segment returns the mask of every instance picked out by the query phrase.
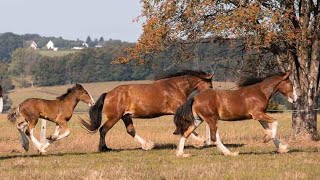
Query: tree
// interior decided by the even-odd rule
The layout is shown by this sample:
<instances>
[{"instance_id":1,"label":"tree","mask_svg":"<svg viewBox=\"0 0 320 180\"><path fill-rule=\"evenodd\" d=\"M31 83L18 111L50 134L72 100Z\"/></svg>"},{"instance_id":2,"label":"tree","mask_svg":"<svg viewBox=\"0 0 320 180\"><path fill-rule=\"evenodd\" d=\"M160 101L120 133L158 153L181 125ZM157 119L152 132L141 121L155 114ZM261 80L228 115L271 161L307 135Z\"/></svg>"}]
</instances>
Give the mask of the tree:
<instances>
[{"instance_id":1,"label":"tree","mask_svg":"<svg viewBox=\"0 0 320 180\"><path fill-rule=\"evenodd\" d=\"M90 36L89 35L86 40L86 42L91 48L92 40Z\"/></svg>"},{"instance_id":2,"label":"tree","mask_svg":"<svg viewBox=\"0 0 320 180\"><path fill-rule=\"evenodd\" d=\"M320 56L320 0L259 0L255 1L227 0L223 1L201 0L190 1L178 0L164 0L160 1L146 0L142 0L143 9L142 15L147 20L143 25L143 32L134 48L128 50L128 56L117 59L119 62L126 63L131 59L135 59L141 62L149 55L163 51L173 46L181 46L192 43L201 43L220 40L224 40L241 39L245 44L247 48L251 48L261 52L266 51L273 53L276 61L283 71L291 71L291 77L297 97L297 101L293 105L294 112L292 117L293 123L293 135L312 135L306 137L317 137L317 109L318 97L320 92L319 83L320 78L319 74Z\"/></svg>"},{"instance_id":3,"label":"tree","mask_svg":"<svg viewBox=\"0 0 320 180\"><path fill-rule=\"evenodd\" d=\"M8 60L10 59L10 55L12 51L13 51L17 48L19 48L23 47L23 42L20 36L12 33L4 33L0 35L0 60Z\"/></svg>"},{"instance_id":4,"label":"tree","mask_svg":"<svg viewBox=\"0 0 320 180\"><path fill-rule=\"evenodd\" d=\"M99 42L100 44L104 43L104 38L102 37L99 38Z\"/></svg>"}]
</instances>

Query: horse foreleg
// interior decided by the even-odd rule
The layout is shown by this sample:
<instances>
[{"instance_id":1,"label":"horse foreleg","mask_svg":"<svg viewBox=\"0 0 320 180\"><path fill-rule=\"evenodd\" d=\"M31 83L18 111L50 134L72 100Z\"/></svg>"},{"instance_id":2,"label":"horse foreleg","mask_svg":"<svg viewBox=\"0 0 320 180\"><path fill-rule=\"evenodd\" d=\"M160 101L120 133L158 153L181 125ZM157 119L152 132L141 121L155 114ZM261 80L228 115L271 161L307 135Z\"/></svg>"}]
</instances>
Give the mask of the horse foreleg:
<instances>
[{"instance_id":1,"label":"horse foreleg","mask_svg":"<svg viewBox=\"0 0 320 180\"><path fill-rule=\"evenodd\" d=\"M278 140L276 136L278 123L276 122L278 121L276 121L272 123L268 123L264 121L259 120L259 121L263 128L267 130L267 128L270 132L270 135L275 145L278 150L279 153L284 153L288 152L288 148L287 145L283 144Z\"/></svg>"},{"instance_id":2,"label":"horse foreleg","mask_svg":"<svg viewBox=\"0 0 320 180\"><path fill-rule=\"evenodd\" d=\"M126 127L127 133L134 138L134 140L140 143L143 150L151 150L154 146L155 144L151 141L145 140L137 134L133 125L133 122L131 117L129 116L131 115L126 115L122 117L122 119Z\"/></svg>"},{"instance_id":3,"label":"horse foreleg","mask_svg":"<svg viewBox=\"0 0 320 180\"><path fill-rule=\"evenodd\" d=\"M29 149L29 141L24 131L24 128L29 124L25 121L21 122L17 125L17 128L20 134L22 142L22 146L27 152Z\"/></svg>"},{"instance_id":4,"label":"horse foreleg","mask_svg":"<svg viewBox=\"0 0 320 180\"><path fill-rule=\"evenodd\" d=\"M59 135L60 131L60 126L57 124L55 128L55 130L53 134L54 135L52 135L46 138L49 140L53 140L53 141L57 139Z\"/></svg>"}]
</instances>

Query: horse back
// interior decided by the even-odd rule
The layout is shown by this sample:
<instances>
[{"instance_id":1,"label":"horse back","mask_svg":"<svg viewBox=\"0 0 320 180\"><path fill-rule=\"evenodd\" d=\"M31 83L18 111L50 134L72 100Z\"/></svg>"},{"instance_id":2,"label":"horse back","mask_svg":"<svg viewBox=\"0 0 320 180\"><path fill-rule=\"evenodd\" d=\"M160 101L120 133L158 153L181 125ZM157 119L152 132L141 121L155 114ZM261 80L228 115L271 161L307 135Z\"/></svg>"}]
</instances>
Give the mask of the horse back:
<instances>
[{"instance_id":1,"label":"horse back","mask_svg":"<svg viewBox=\"0 0 320 180\"><path fill-rule=\"evenodd\" d=\"M35 98L30 98L28 99L27 99L20 104L19 109L20 113L26 118L36 119L41 117L49 120L54 120L56 117L58 113L61 106L58 101L59 100L50 100Z\"/></svg>"},{"instance_id":2,"label":"horse back","mask_svg":"<svg viewBox=\"0 0 320 180\"><path fill-rule=\"evenodd\" d=\"M168 114L173 114L177 107L180 107L169 101L174 98L171 97L175 97L175 93L169 89L174 87L163 86L163 85L159 83L153 83L151 84L142 84L122 85L117 87L108 93L106 97L104 102L105 106L104 108L107 115L113 113L117 116L121 116L127 113L132 115L133 117L137 117L146 118L155 117ZM180 101L178 105L183 105ZM179 96L175 98L180 98Z\"/></svg>"},{"instance_id":3,"label":"horse back","mask_svg":"<svg viewBox=\"0 0 320 180\"><path fill-rule=\"evenodd\" d=\"M251 111L252 111L259 106L259 99L260 95L250 95L248 92L241 89L237 90L214 90L210 89L203 92L199 94L195 97L195 102L198 102L199 109L207 109L202 111L210 112L214 116L221 120L240 120L248 118L251 118ZM199 108L201 106L203 108ZM201 112L204 113L206 112Z\"/></svg>"}]
</instances>

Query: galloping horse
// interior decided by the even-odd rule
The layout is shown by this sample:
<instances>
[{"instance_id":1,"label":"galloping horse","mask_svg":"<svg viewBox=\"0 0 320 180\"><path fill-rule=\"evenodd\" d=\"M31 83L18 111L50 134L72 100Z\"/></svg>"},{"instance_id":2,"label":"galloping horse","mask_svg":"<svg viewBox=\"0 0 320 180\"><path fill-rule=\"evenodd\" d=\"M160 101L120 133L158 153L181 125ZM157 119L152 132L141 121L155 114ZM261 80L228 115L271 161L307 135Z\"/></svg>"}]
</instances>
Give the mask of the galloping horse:
<instances>
[{"instance_id":1,"label":"galloping horse","mask_svg":"<svg viewBox=\"0 0 320 180\"><path fill-rule=\"evenodd\" d=\"M182 135L176 154L179 157L185 157L190 156L183 152L185 142L188 137L203 121L207 122L210 128L211 135L211 139L217 146L220 151L225 155L237 155L238 153L232 153L221 143L217 128L217 120L230 121L235 121L249 119L258 120L266 131L265 142L272 140L280 153L287 152L287 145L282 144L276 137L277 127L278 123L275 119L267 115L266 112L268 106L268 102L273 94L279 92L288 98L288 101L292 103L297 98L295 92L289 79L289 73L284 74L286 75L273 76L253 82L251 78L250 81L244 81L238 90L214 90L210 89L200 93L187 101L183 106L179 107L175 114L174 119L177 128L174 133Z\"/></svg>"},{"instance_id":2,"label":"galloping horse","mask_svg":"<svg viewBox=\"0 0 320 180\"><path fill-rule=\"evenodd\" d=\"M99 129L100 135L99 151L104 151L111 150L106 146L105 137L107 132L121 119L123 120L128 134L130 134L135 140L139 142L144 150L148 150L154 148L154 143L150 141L147 141L140 137L136 132L133 125L132 118L152 118L167 115L173 115L177 108L187 101L188 96L195 90L202 91L212 87L212 74L208 74L203 72L191 71L184 71L169 75L157 79L151 84L142 84L122 85L115 88L108 93L103 93L97 101L95 105L90 109L90 123L86 122L85 120L81 119L82 124L88 131L95 132ZM108 119L104 125L100 127L102 118L102 110L106 114ZM203 142L203 140L192 133L192 137Z\"/></svg>"},{"instance_id":3,"label":"galloping horse","mask_svg":"<svg viewBox=\"0 0 320 180\"><path fill-rule=\"evenodd\" d=\"M79 84L77 84L73 87L68 89L66 93L60 96L55 100L49 100L34 98L29 98L24 101L15 109L8 115L8 121L15 122L18 116L22 115L25 121L19 123L17 126L22 139L24 149L28 151L29 147L29 143L28 139L26 135L28 135L40 153L44 153L46 148L53 142L61 139L67 137L70 133L67 123L71 118L73 114L74 109L79 101L86 103L90 106L94 105L94 101L91 95ZM56 123L56 127L53 135L49 139L46 144L42 145L34 136L34 129L37 123L39 118L45 119L52 122ZM59 135L60 129L65 132ZM24 133L24 128L28 126L25 132Z\"/></svg>"}]
</instances>

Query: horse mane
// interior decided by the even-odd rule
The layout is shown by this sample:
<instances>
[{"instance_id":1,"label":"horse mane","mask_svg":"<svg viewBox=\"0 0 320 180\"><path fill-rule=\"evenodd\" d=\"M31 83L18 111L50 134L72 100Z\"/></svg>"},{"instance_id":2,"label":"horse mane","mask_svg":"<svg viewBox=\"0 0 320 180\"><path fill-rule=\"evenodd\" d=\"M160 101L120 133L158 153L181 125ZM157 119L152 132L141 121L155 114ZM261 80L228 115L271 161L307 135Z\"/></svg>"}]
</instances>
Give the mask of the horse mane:
<instances>
[{"instance_id":1,"label":"horse mane","mask_svg":"<svg viewBox=\"0 0 320 180\"><path fill-rule=\"evenodd\" d=\"M268 74L263 77L258 77L253 74L249 75L240 76L240 77L237 81L236 83L238 87L243 87L256 84L263 81L264 80L271 77L276 76L283 76L284 74L285 73L281 73L275 72L277 73L272 73Z\"/></svg>"},{"instance_id":2,"label":"horse mane","mask_svg":"<svg viewBox=\"0 0 320 180\"><path fill-rule=\"evenodd\" d=\"M180 76L189 75L195 76L201 78L203 80L212 82L211 81L211 79L204 78L203 76L207 75L209 74L203 71L186 70L182 70L182 71L175 72L173 73L169 73L161 74L157 76L155 76L154 80L159 80L167 78L171 78Z\"/></svg>"},{"instance_id":3,"label":"horse mane","mask_svg":"<svg viewBox=\"0 0 320 180\"><path fill-rule=\"evenodd\" d=\"M69 94L73 93L76 88L76 86L75 86L71 88L69 88L68 87L67 92L57 97L56 99L60 100L64 100Z\"/></svg>"}]
</instances>

